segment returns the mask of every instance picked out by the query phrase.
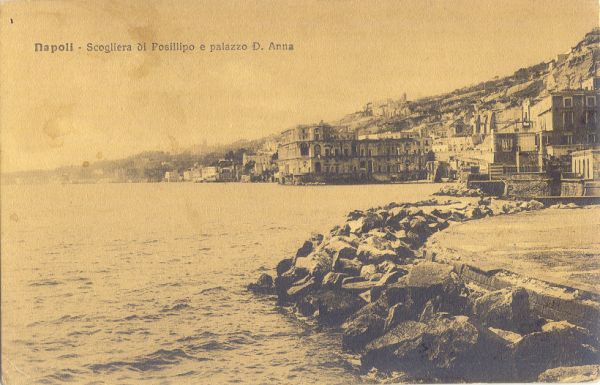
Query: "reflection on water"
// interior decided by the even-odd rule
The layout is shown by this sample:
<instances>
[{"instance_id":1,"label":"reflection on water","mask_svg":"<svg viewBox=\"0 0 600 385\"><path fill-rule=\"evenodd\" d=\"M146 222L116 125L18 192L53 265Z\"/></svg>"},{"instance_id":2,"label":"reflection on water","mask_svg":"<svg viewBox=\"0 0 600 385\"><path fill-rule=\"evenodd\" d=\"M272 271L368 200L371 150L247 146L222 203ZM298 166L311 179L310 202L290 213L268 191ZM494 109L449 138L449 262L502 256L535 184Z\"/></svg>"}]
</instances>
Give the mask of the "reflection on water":
<instances>
[{"instance_id":1,"label":"reflection on water","mask_svg":"<svg viewBox=\"0 0 600 385\"><path fill-rule=\"evenodd\" d=\"M262 184L116 184L106 185L2 186L2 340L3 375L7 384L115 384L312 383L343 384L362 381L350 357L342 352L337 338L326 330L320 330L276 307L272 299L256 297L243 288L263 271L271 271L278 260L292 253L311 231L324 231L342 220L348 211L398 201L423 199L440 186L424 184L353 186L292 187Z\"/></svg>"}]
</instances>

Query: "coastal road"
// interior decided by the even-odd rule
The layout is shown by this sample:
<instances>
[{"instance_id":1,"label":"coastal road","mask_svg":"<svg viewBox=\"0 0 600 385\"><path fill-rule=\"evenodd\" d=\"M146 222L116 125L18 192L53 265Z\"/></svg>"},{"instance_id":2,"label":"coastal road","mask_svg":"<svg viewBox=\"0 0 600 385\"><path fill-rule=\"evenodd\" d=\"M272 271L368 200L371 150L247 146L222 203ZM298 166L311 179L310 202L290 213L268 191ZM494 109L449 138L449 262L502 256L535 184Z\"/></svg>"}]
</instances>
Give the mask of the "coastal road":
<instances>
[{"instance_id":1,"label":"coastal road","mask_svg":"<svg viewBox=\"0 0 600 385\"><path fill-rule=\"evenodd\" d=\"M453 226L435 235L430 241L435 242L437 249L459 256L461 262L487 271L499 269L504 269L520 275L595 293L600 295L600 205L574 209L552 209L486 218Z\"/></svg>"}]
</instances>

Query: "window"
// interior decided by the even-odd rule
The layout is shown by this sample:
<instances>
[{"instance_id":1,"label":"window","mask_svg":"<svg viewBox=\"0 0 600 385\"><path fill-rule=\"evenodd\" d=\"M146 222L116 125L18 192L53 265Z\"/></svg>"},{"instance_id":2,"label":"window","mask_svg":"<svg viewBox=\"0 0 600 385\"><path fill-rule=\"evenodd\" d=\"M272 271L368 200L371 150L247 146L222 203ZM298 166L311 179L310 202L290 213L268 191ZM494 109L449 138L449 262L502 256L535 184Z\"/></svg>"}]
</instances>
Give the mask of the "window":
<instances>
[{"instance_id":1,"label":"window","mask_svg":"<svg viewBox=\"0 0 600 385\"><path fill-rule=\"evenodd\" d=\"M573 106L573 102L572 97L565 97L563 100L563 106L567 108L569 108Z\"/></svg>"},{"instance_id":2,"label":"window","mask_svg":"<svg viewBox=\"0 0 600 385\"><path fill-rule=\"evenodd\" d=\"M567 112L563 112L563 123L565 126L569 126L573 124L573 112L571 111L565 111Z\"/></svg>"},{"instance_id":3,"label":"window","mask_svg":"<svg viewBox=\"0 0 600 385\"><path fill-rule=\"evenodd\" d=\"M314 152L315 156L320 156L321 154L321 147L319 145L315 145L314 148Z\"/></svg>"},{"instance_id":4,"label":"window","mask_svg":"<svg viewBox=\"0 0 600 385\"><path fill-rule=\"evenodd\" d=\"M328 157L330 156L330 150L329 148L325 148L325 156Z\"/></svg>"},{"instance_id":5,"label":"window","mask_svg":"<svg viewBox=\"0 0 600 385\"><path fill-rule=\"evenodd\" d=\"M361 169L365 169L366 167L366 162L364 161L360 161L360 167Z\"/></svg>"},{"instance_id":6,"label":"window","mask_svg":"<svg viewBox=\"0 0 600 385\"><path fill-rule=\"evenodd\" d=\"M365 152L364 148L361 148L360 151L360 156L365 156Z\"/></svg>"},{"instance_id":7,"label":"window","mask_svg":"<svg viewBox=\"0 0 600 385\"><path fill-rule=\"evenodd\" d=\"M300 155L303 156L308 156L309 154L309 147L307 143L301 143L300 146Z\"/></svg>"},{"instance_id":8,"label":"window","mask_svg":"<svg viewBox=\"0 0 600 385\"><path fill-rule=\"evenodd\" d=\"M571 135L567 135L566 138L566 144L573 144L573 136Z\"/></svg>"},{"instance_id":9,"label":"window","mask_svg":"<svg viewBox=\"0 0 600 385\"><path fill-rule=\"evenodd\" d=\"M595 111L586 111L586 123L589 124L595 124L596 122L596 116Z\"/></svg>"},{"instance_id":10,"label":"window","mask_svg":"<svg viewBox=\"0 0 600 385\"><path fill-rule=\"evenodd\" d=\"M513 146L512 139L501 139L500 144L501 142L501 145L502 151L506 152L507 151L511 151Z\"/></svg>"},{"instance_id":11,"label":"window","mask_svg":"<svg viewBox=\"0 0 600 385\"><path fill-rule=\"evenodd\" d=\"M593 96L587 96L586 99L586 105L589 106L595 106L596 104L596 98Z\"/></svg>"}]
</instances>

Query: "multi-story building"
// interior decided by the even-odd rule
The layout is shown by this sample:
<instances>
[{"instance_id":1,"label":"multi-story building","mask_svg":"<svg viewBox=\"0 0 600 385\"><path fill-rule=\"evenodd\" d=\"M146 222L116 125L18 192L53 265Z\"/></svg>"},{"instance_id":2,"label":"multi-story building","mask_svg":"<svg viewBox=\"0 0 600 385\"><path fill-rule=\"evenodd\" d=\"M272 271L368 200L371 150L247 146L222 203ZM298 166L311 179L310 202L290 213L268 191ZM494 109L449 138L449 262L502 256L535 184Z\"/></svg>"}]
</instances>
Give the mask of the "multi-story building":
<instances>
[{"instance_id":1,"label":"multi-story building","mask_svg":"<svg viewBox=\"0 0 600 385\"><path fill-rule=\"evenodd\" d=\"M576 90L566 90L552 93L547 97L530 107L531 127L529 131L537 133L536 139L544 155L561 159L569 156L572 152L592 148L600 144L600 108L600 91L596 89L589 90L583 89Z\"/></svg>"},{"instance_id":2,"label":"multi-story building","mask_svg":"<svg viewBox=\"0 0 600 385\"><path fill-rule=\"evenodd\" d=\"M306 125L295 127L284 132L278 151L279 182L288 183L319 182L345 183L367 181L387 181L423 178L425 175L426 153L421 149L422 143L418 138L382 138L358 139L355 133L344 127L335 127L321 123L316 125Z\"/></svg>"}]
</instances>

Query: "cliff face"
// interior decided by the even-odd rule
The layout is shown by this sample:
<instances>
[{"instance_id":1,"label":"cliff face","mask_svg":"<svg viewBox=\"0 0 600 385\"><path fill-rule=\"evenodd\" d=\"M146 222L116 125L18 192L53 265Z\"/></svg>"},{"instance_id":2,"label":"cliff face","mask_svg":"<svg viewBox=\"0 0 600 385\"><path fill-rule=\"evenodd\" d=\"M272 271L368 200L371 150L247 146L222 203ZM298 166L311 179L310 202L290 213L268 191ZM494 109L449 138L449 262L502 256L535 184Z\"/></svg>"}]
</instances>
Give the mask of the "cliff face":
<instances>
[{"instance_id":1,"label":"cliff face","mask_svg":"<svg viewBox=\"0 0 600 385\"><path fill-rule=\"evenodd\" d=\"M470 120L477 114L493 111L500 116L500 123L509 121L515 114L510 111L519 108L525 98L537 99L546 95L553 90L580 88L582 82L593 76L599 70L600 54L600 27L590 32L577 44L567 52L558 55L551 60L517 70L514 74L458 89L450 93L408 101L401 99L367 105L364 110L350 114L335 123L336 124L348 126L360 133L373 133L385 131L401 131L417 127L432 130L463 125L468 128Z\"/></svg>"}]
</instances>

